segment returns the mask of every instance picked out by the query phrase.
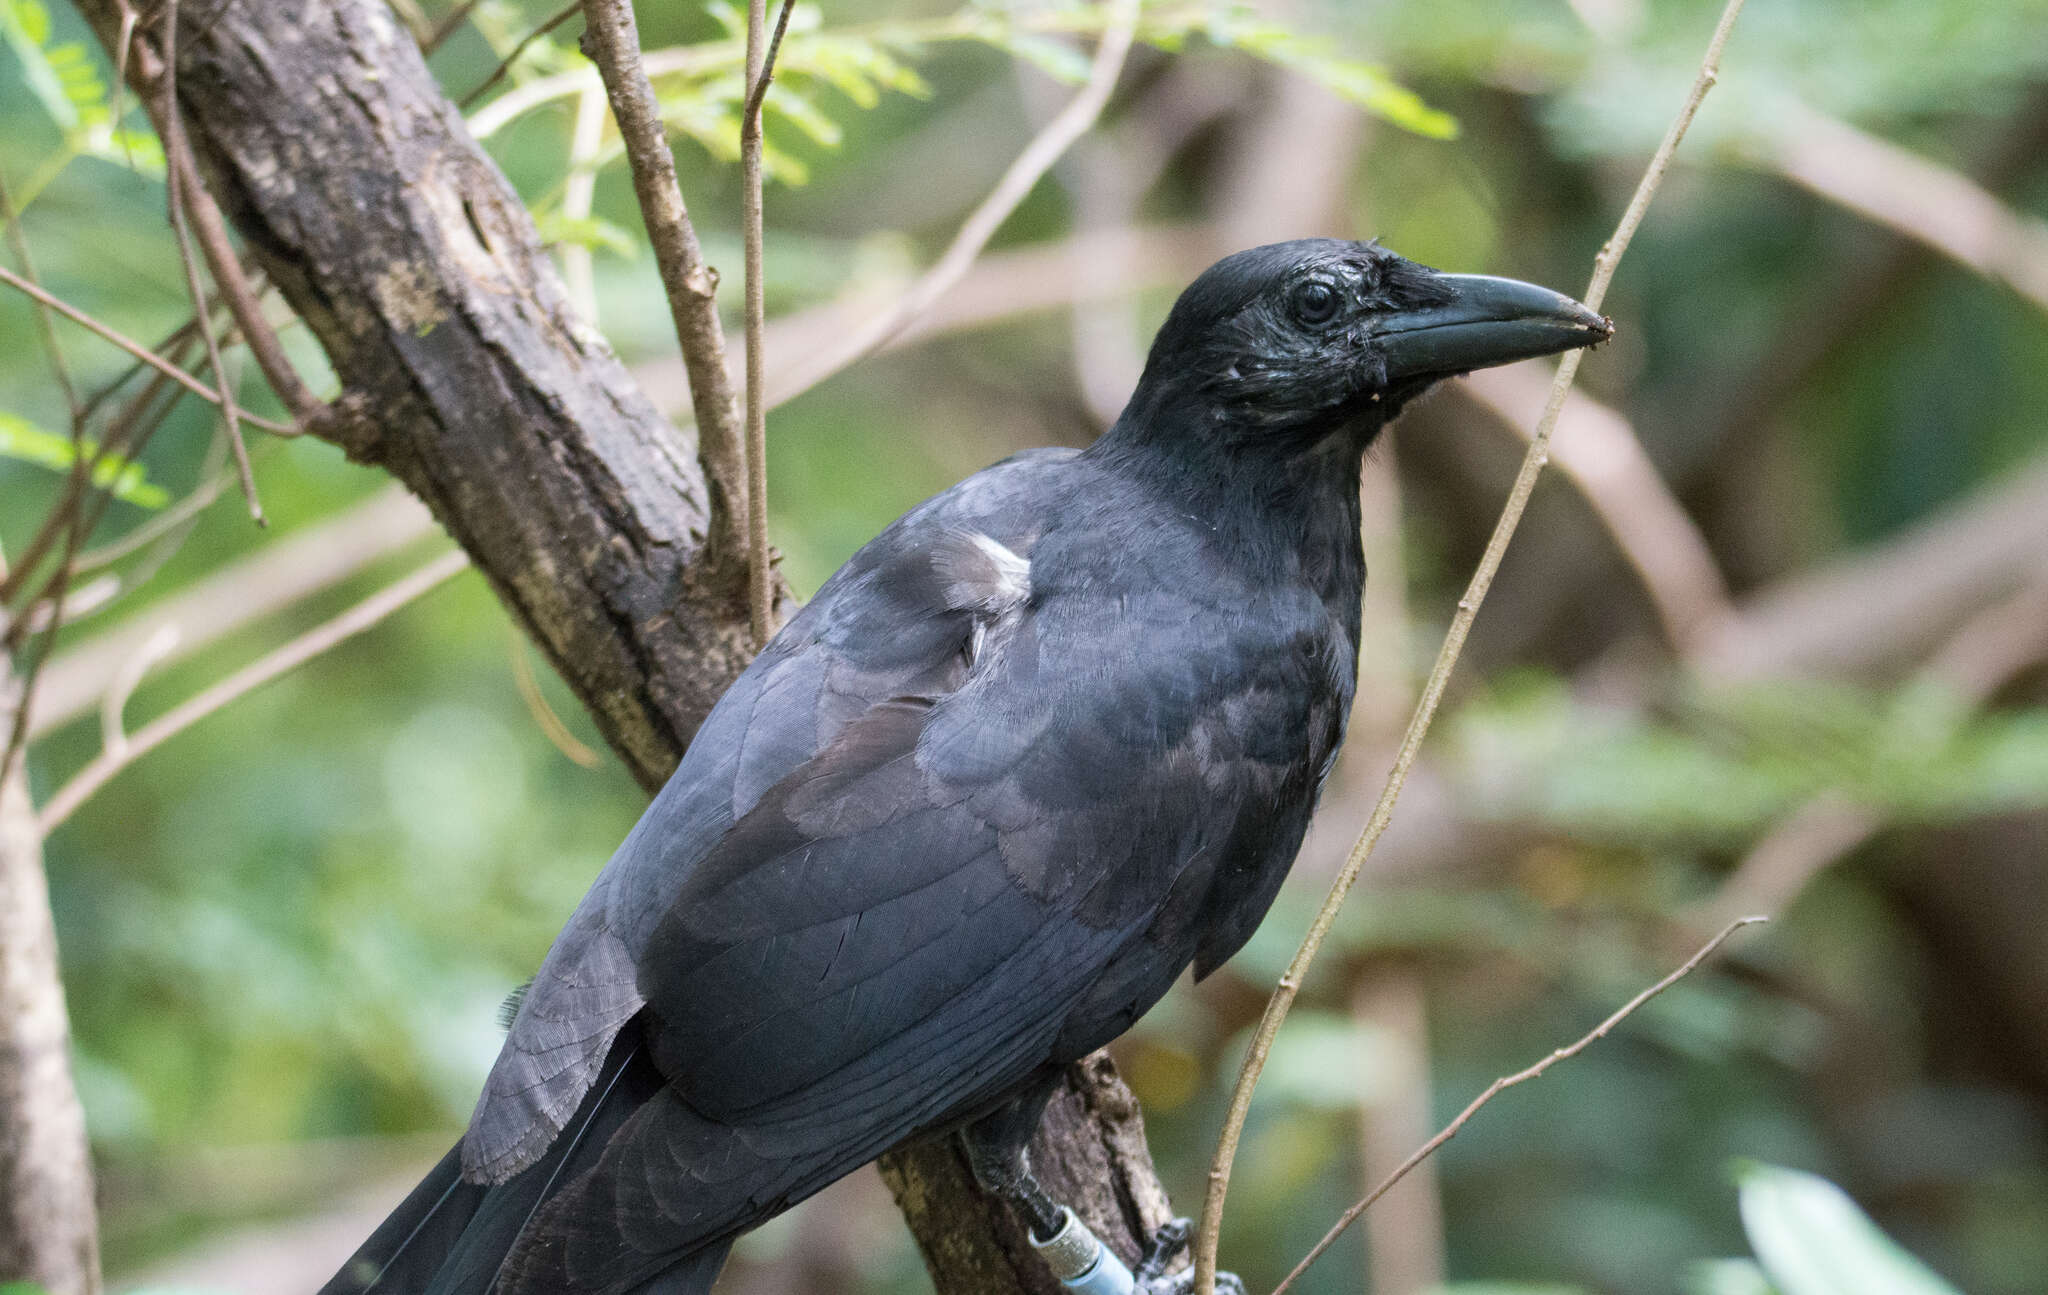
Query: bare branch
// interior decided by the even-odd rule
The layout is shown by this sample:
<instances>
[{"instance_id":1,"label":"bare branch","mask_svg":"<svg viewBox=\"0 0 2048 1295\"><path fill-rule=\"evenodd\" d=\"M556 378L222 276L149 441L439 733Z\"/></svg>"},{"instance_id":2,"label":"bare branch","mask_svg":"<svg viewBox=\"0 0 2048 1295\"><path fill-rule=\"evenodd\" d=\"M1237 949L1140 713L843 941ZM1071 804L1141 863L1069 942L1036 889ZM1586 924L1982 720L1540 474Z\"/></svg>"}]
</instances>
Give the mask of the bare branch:
<instances>
[{"instance_id":1,"label":"bare branch","mask_svg":"<svg viewBox=\"0 0 2048 1295\"><path fill-rule=\"evenodd\" d=\"M1567 399L1552 448L1556 464L1577 487L1636 574L1655 611L1667 642L1680 656L1689 653L1703 632L1727 618L1733 611L1725 578L1705 539L1649 459L1629 422L1617 411L1575 390ZM1530 363L1474 372L1457 388L1498 416L1502 424L1526 441L1523 421L1541 409L1547 383L1540 365Z\"/></svg>"},{"instance_id":2,"label":"bare branch","mask_svg":"<svg viewBox=\"0 0 2048 1295\"><path fill-rule=\"evenodd\" d=\"M90 1295L99 1290L95 1192L84 1121L71 1070L71 1041L40 841L24 771L12 762L0 771L0 951L0 1112L0 1272L52 1291ZM0 723L10 724L19 696L0 661Z\"/></svg>"},{"instance_id":3,"label":"bare branch","mask_svg":"<svg viewBox=\"0 0 2048 1295\"><path fill-rule=\"evenodd\" d=\"M997 323L1033 312L1070 307L1079 301L1101 300L1190 279L1221 253L1222 245L1209 226L1161 226L1146 230L1112 272L1084 282L1079 267L1101 260L1118 236L1104 232L1083 233L1057 243L1007 249L983 255L950 293L883 345L882 352L898 350L934 337ZM893 291L865 286L842 297L767 321L765 337L769 357L807 355L828 347L885 306ZM679 407L687 398L687 385L680 361L664 358L637 364L632 371L652 399L665 408ZM801 393L790 364L773 360L766 379L770 411Z\"/></svg>"},{"instance_id":4,"label":"bare branch","mask_svg":"<svg viewBox=\"0 0 2048 1295\"><path fill-rule=\"evenodd\" d=\"M559 213L569 223L587 221L592 215L604 126L609 116L602 86L597 86L577 99L569 149L568 170L562 189ZM572 303L581 315L594 325L600 323L600 308L596 293L594 260L590 246L583 240L570 240L559 246L565 282Z\"/></svg>"},{"instance_id":5,"label":"bare branch","mask_svg":"<svg viewBox=\"0 0 2048 1295\"><path fill-rule=\"evenodd\" d=\"M1454 617L1379 800L1360 837L1332 885L1300 947L1269 1000L1240 1071L1212 1165L1196 1244L1195 1295L1213 1295L1223 1208L1233 1162L1255 1088L1273 1040L1350 889L1384 831L1482 603L1523 514L1548 455L1549 443L1585 351L1573 350L1561 360L1542 415L1498 523ZM1700 103L1717 78L1720 56L1745 0L1728 0L1687 98L1651 160L1615 232L1598 254L1584 303L1598 312L1615 270L1641 222Z\"/></svg>"},{"instance_id":6,"label":"bare branch","mask_svg":"<svg viewBox=\"0 0 2048 1295\"><path fill-rule=\"evenodd\" d=\"M188 170L172 166L167 184L169 219L194 310L194 316L221 399L220 409L249 513L259 526L267 526L258 495L230 376L222 360L192 244L187 215L195 199L196 183L188 183ZM167 0L163 21L163 74L159 82L159 101L154 114L166 143L167 155L188 156L176 96L176 35L178 19L178 0Z\"/></svg>"},{"instance_id":7,"label":"bare branch","mask_svg":"<svg viewBox=\"0 0 2048 1295\"><path fill-rule=\"evenodd\" d=\"M182 498L118 538L79 554L73 564L74 575L86 574L108 566L189 524L221 495L231 478L214 471L214 464L202 468L199 484Z\"/></svg>"},{"instance_id":8,"label":"bare branch","mask_svg":"<svg viewBox=\"0 0 2048 1295\"><path fill-rule=\"evenodd\" d=\"M423 55L432 55L462 27L482 0L460 0L420 44Z\"/></svg>"},{"instance_id":9,"label":"bare branch","mask_svg":"<svg viewBox=\"0 0 2048 1295\"><path fill-rule=\"evenodd\" d=\"M223 402L220 394L211 387L109 326L1 266L0 283L16 289L90 331L201 398L219 406ZM297 435L299 429L291 425L244 414L243 421L283 436Z\"/></svg>"},{"instance_id":10,"label":"bare branch","mask_svg":"<svg viewBox=\"0 0 2048 1295\"><path fill-rule=\"evenodd\" d=\"M139 616L53 656L31 707L30 738L38 738L92 709L122 667L164 625L177 625L181 637L169 660L182 660L261 618L363 573L368 567L435 532L428 509L395 484L323 520L263 543L247 556L226 565L158 603Z\"/></svg>"},{"instance_id":11,"label":"bare branch","mask_svg":"<svg viewBox=\"0 0 2048 1295\"><path fill-rule=\"evenodd\" d=\"M1827 791L1811 799L1772 828L1755 844L1702 908L1701 925L1729 912L1752 911L1781 912L1822 873L1867 842L1885 827L1886 817L1878 806L1857 802L1840 791ZM2048 567L2030 585L1964 621L1915 676L1918 686L1939 688L1966 704L1955 713L1958 724L2001 688L2048 655Z\"/></svg>"},{"instance_id":12,"label":"bare branch","mask_svg":"<svg viewBox=\"0 0 2048 1295\"><path fill-rule=\"evenodd\" d=\"M1360 1174L1366 1185L1386 1181L1397 1172L1409 1150L1430 1135L1434 1087L1431 1076L1426 995L1419 970L1404 966L1370 970L1352 995L1352 1018L1372 1030L1376 1056L1360 1105ZM1372 1290L1400 1295L1437 1290L1445 1281L1445 1244L1443 1206L1433 1162L1424 1159L1411 1169L1409 1186L1364 1219Z\"/></svg>"},{"instance_id":13,"label":"bare branch","mask_svg":"<svg viewBox=\"0 0 2048 1295\"><path fill-rule=\"evenodd\" d=\"M137 42L132 53L141 79L166 87L161 102L150 106L164 147L175 201L182 200L221 296L267 383L299 425L281 434L294 435L329 413L327 404L314 395L298 375L263 312L232 245L222 215L201 180L185 131L175 92L175 70L171 65L176 8L170 7L163 57ZM195 292L195 306L202 331L207 326L205 297Z\"/></svg>"},{"instance_id":14,"label":"bare branch","mask_svg":"<svg viewBox=\"0 0 2048 1295\"><path fill-rule=\"evenodd\" d=\"M53 375L65 399L74 430L78 429L83 420L83 405L62 354L48 305L38 302L36 310L39 332L49 359ZM0 224L4 224L7 237L23 276L31 283L40 284L31 251L4 180L0 180Z\"/></svg>"},{"instance_id":15,"label":"bare branch","mask_svg":"<svg viewBox=\"0 0 2048 1295\"><path fill-rule=\"evenodd\" d=\"M1751 157L1812 192L1930 247L1982 276L2004 283L2038 307L2048 311L2048 224L2014 210L1964 175L1845 122L1788 98L1768 119L1772 133L1750 137L1745 146Z\"/></svg>"},{"instance_id":16,"label":"bare branch","mask_svg":"<svg viewBox=\"0 0 2048 1295\"><path fill-rule=\"evenodd\" d=\"M1920 659L1950 635L1959 621L2024 586L2039 568L2043 515L2048 509L2048 459L2040 459L1895 538L1779 582L1744 600L1739 616L1714 626L1693 655L1693 668L1717 679L1734 681L1784 675L1845 675Z\"/></svg>"},{"instance_id":17,"label":"bare branch","mask_svg":"<svg viewBox=\"0 0 2048 1295\"><path fill-rule=\"evenodd\" d=\"M889 308L872 319L842 344L818 356L792 376L788 395L799 394L881 348L957 283L989 241L1062 154L1096 122L1115 87L1133 39L1139 8L1137 0L1115 0L1109 25L1104 30L1085 86L1031 141L1007 169L987 198L971 213L939 260Z\"/></svg>"},{"instance_id":18,"label":"bare branch","mask_svg":"<svg viewBox=\"0 0 2048 1295\"><path fill-rule=\"evenodd\" d=\"M574 736L546 699L527 653L529 646L515 626L508 625L509 659L516 689L533 719L544 735L564 756L582 768L593 769L600 765L601 759L597 753Z\"/></svg>"},{"instance_id":19,"label":"bare branch","mask_svg":"<svg viewBox=\"0 0 2048 1295\"><path fill-rule=\"evenodd\" d=\"M582 47L600 71L625 147L638 201L654 252L688 375L703 457L724 528L723 551L728 556L743 552L747 530L744 450L737 401L727 374L724 337L716 306L717 275L706 263L682 196L657 101L641 59L638 32L630 0L584 0L586 27Z\"/></svg>"},{"instance_id":20,"label":"bare branch","mask_svg":"<svg viewBox=\"0 0 2048 1295\"><path fill-rule=\"evenodd\" d=\"M123 663L110 684L101 705L101 733L103 750L118 754L125 753L128 741L123 715L127 704L146 673L165 660L176 647L179 636L178 627L173 623L160 624L129 661Z\"/></svg>"},{"instance_id":21,"label":"bare branch","mask_svg":"<svg viewBox=\"0 0 2048 1295\"><path fill-rule=\"evenodd\" d=\"M764 646L774 628L774 593L767 530L766 461L765 300L763 250L762 110L774 70L774 62L789 21L793 0L784 0L771 39L766 34L765 0L749 0L746 62L748 91L741 121L741 148L743 196L745 377L745 435L750 627L756 646Z\"/></svg>"},{"instance_id":22,"label":"bare branch","mask_svg":"<svg viewBox=\"0 0 2048 1295\"><path fill-rule=\"evenodd\" d=\"M487 78L467 94L458 104L465 111L506 76L517 61L533 44L563 24L583 8L582 0L573 1L524 36L498 64ZM431 42L423 45L423 51L430 54L441 38L438 34Z\"/></svg>"},{"instance_id":23,"label":"bare branch","mask_svg":"<svg viewBox=\"0 0 2048 1295\"><path fill-rule=\"evenodd\" d=\"M1769 920L1761 916L1745 916L1732 921L1676 969L1636 995L1596 1027L1571 1044L1558 1049L1522 1071L1496 1079L1453 1120L1413 1154L1384 1181L1343 1213L1339 1220L1275 1288L1271 1295L1283 1295L1352 1223L1405 1176L1461 1131L1479 1110L1504 1090L1537 1079L1557 1064L1579 1054L1597 1040L1602 1039L1640 1007L1695 970L1741 928Z\"/></svg>"},{"instance_id":24,"label":"bare branch","mask_svg":"<svg viewBox=\"0 0 2048 1295\"><path fill-rule=\"evenodd\" d=\"M38 828L45 836L124 768L180 732L228 704L372 626L467 567L470 559L462 551L453 549L338 616L309 631L190 698L132 734L122 746L104 750L50 797L37 816Z\"/></svg>"}]
</instances>

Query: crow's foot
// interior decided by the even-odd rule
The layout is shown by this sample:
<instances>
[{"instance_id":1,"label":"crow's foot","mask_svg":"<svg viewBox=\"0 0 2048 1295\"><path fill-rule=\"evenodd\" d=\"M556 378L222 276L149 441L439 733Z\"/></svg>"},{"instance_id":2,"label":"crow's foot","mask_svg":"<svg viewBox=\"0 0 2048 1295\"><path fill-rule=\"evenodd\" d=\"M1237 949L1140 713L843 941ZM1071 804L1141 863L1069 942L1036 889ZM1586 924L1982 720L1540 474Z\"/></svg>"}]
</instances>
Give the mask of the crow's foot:
<instances>
[{"instance_id":1,"label":"crow's foot","mask_svg":"<svg viewBox=\"0 0 2048 1295\"><path fill-rule=\"evenodd\" d=\"M1193 1236L1193 1224L1188 1218L1176 1218L1158 1228L1146 1243L1134 1276L1137 1290L1142 1295L1190 1295L1194 1287L1193 1268L1169 1276L1165 1271L1187 1248ZM1218 1272L1215 1285L1217 1295L1245 1295L1245 1286L1234 1274Z\"/></svg>"}]
</instances>

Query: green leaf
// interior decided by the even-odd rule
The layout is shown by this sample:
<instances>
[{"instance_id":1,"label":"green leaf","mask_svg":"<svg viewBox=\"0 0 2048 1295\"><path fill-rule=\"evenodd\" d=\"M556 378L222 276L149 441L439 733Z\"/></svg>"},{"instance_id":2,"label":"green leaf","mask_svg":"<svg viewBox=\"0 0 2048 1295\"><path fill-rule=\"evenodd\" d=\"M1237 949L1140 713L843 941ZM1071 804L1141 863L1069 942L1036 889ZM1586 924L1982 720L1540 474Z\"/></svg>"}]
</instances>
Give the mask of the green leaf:
<instances>
[{"instance_id":1,"label":"green leaf","mask_svg":"<svg viewBox=\"0 0 2048 1295\"><path fill-rule=\"evenodd\" d=\"M37 0L0 0L0 32L20 64L28 87L60 132L69 137L81 127L78 111L63 75L52 62L51 53L44 48L51 31L48 10Z\"/></svg>"},{"instance_id":2,"label":"green leaf","mask_svg":"<svg viewBox=\"0 0 2048 1295\"><path fill-rule=\"evenodd\" d=\"M1778 1295L1762 1269L1751 1259L1722 1259L1697 1262L1688 1271L1685 1286L1686 1295Z\"/></svg>"},{"instance_id":3,"label":"green leaf","mask_svg":"<svg viewBox=\"0 0 2048 1295\"><path fill-rule=\"evenodd\" d=\"M1418 94L1402 85L1382 66L1337 53L1329 41L1299 33L1279 24L1257 18L1248 11L1232 6L1214 13L1203 32L1214 44L1230 47L1285 68L1314 81L1365 110L1407 131L1428 138L1446 140L1457 137L1460 126L1454 116L1429 106Z\"/></svg>"},{"instance_id":4,"label":"green leaf","mask_svg":"<svg viewBox=\"0 0 2048 1295\"><path fill-rule=\"evenodd\" d=\"M75 445L69 438L53 434L16 415L0 411L0 458L9 458L58 471L71 470L79 447L89 457L98 454L98 445L88 440ZM143 465L110 453L96 463L92 472L94 484L119 499L149 509L160 509L170 501L166 490L148 481Z\"/></svg>"},{"instance_id":5,"label":"green leaf","mask_svg":"<svg viewBox=\"0 0 2048 1295\"><path fill-rule=\"evenodd\" d=\"M1875 1226L1842 1189L1816 1175L1768 1165L1752 1165L1743 1172L1740 1185L1740 1207L1745 1229L1765 1272L1782 1295L1955 1295L1959 1293Z\"/></svg>"},{"instance_id":6,"label":"green leaf","mask_svg":"<svg viewBox=\"0 0 2048 1295\"><path fill-rule=\"evenodd\" d=\"M1011 55L1031 64L1057 81L1070 84L1079 84L1086 81L1090 70L1090 59L1072 46L1041 36L1020 33L1009 38L1006 44Z\"/></svg>"},{"instance_id":7,"label":"green leaf","mask_svg":"<svg viewBox=\"0 0 2048 1295\"><path fill-rule=\"evenodd\" d=\"M555 209L535 214L536 226L544 242L551 244L571 244L595 250L605 250L628 260L638 256L640 245L628 230L612 222L596 217L570 219Z\"/></svg>"}]
</instances>

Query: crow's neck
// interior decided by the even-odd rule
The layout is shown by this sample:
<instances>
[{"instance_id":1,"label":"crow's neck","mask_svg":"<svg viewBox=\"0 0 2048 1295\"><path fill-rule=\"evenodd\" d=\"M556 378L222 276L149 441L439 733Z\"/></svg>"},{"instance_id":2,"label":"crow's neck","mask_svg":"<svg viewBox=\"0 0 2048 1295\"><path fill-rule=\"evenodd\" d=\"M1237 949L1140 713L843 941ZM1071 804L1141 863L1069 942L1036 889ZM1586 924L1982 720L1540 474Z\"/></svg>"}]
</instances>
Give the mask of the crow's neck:
<instances>
[{"instance_id":1,"label":"crow's neck","mask_svg":"<svg viewBox=\"0 0 2048 1295\"><path fill-rule=\"evenodd\" d=\"M1314 590L1352 632L1354 641L1364 572L1360 549L1359 485L1362 453L1379 427L1356 422L1321 432L1232 427L1205 417L1134 416L1135 406L1088 453L1125 475L1151 486L1215 537L1215 552L1257 582L1297 580Z\"/></svg>"}]
</instances>

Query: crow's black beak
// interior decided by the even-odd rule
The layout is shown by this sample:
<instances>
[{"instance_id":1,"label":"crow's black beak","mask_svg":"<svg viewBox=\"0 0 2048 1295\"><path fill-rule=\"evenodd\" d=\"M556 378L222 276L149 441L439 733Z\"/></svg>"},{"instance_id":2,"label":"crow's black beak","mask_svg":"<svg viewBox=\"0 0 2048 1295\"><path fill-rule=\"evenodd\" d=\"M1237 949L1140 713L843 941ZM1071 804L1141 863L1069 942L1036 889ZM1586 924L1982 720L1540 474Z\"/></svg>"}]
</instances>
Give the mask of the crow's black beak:
<instances>
[{"instance_id":1,"label":"crow's black beak","mask_svg":"<svg viewBox=\"0 0 2048 1295\"><path fill-rule=\"evenodd\" d=\"M1414 378L1441 377L1590 345L1609 339L1614 326L1568 296L1525 282L1491 276L1440 274L1436 278L1456 295L1445 304L1388 315L1378 335L1390 383Z\"/></svg>"}]
</instances>

